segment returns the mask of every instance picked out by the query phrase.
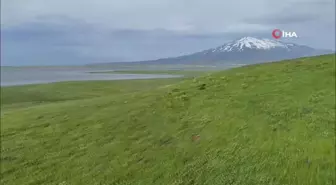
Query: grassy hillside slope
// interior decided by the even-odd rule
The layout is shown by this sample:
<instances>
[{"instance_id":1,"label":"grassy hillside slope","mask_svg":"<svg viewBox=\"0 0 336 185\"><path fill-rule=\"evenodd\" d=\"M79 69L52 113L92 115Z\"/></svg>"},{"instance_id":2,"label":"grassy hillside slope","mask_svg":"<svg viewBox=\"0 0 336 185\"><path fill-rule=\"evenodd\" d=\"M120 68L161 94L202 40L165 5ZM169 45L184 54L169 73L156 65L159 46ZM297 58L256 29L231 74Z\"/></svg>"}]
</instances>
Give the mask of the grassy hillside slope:
<instances>
[{"instance_id":1,"label":"grassy hillside slope","mask_svg":"<svg viewBox=\"0 0 336 185\"><path fill-rule=\"evenodd\" d=\"M146 84L118 86L114 92L113 81L110 87L95 85L91 83L69 83L31 86L2 88L1 143L1 184L39 185L55 184L80 185L84 184L97 185L215 185L231 184L242 185L298 185L313 184L328 185L335 184L335 55L323 56L242 67L172 84L152 85L148 90L139 90ZM29 93L23 89L30 89L39 94ZM99 91L92 91L88 84ZM43 103L37 103L40 97Z\"/></svg>"},{"instance_id":2,"label":"grassy hillside slope","mask_svg":"<svg viewBox=\"0 0 336 185\"><path fill-rule=\"evenodd\" d=\"M1 88L1 106L2 110L7 110L12 107L16 108L20 107L21 108L39 104L62 102L70 100L74 100L94 98L99 97L112 95L117 96L132 93L138 92L149 91L161 86L167 85L181 81L182 79L171 78L173 79L156 79L134 80L118 80L108 81L90 81L68 82L62 82L49 84L37 85L28 85L8 87Z\"/></svg>"}]
</instances>

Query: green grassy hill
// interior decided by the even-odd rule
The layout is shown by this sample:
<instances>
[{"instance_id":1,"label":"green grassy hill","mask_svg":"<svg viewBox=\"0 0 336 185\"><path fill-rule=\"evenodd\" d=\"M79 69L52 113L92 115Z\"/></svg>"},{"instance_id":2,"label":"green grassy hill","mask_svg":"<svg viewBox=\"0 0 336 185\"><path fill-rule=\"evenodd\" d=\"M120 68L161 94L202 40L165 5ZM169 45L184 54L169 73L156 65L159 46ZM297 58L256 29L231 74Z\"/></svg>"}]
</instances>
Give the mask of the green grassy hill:
<instances>
[{"instance_id":1,"label":"green grassy hill","mask_svg":"<svg viewBox=\"0 0 336 185\"><path fill-rule=\"evenodd\" d=\"M12 185L81 185L85 184L96 185L222 185L230 184L241 185L331 185L335 183L335 55L323 56L242 67L191 79L147 80L108 82L71 82L29 86L1 88L1 184Z\"/></svg>"}]
</instances>

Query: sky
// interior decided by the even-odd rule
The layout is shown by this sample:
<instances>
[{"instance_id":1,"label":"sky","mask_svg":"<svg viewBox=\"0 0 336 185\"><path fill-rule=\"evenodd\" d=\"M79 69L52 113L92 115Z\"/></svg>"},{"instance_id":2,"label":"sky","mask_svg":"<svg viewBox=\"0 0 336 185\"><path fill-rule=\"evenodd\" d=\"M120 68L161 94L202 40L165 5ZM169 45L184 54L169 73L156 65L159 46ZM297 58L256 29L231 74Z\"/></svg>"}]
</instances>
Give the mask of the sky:
<instances>
[{"instance_id":1,"label":"sky","mask_svg":"<svg viewBox=\"0 0 336 185\"><path fill-rule=\"evenodd\" d=\"M335 49L335 0L237 0L233 1L215 0L70 0L1 0L1 65L79 65L93 63L132 61L147 60L184 55L215 47L244 36L250 36L271 38L271 31L277 28L287 31L294 31L300 37L289 41L321 49Z\"/></svg>"}]
</instances>

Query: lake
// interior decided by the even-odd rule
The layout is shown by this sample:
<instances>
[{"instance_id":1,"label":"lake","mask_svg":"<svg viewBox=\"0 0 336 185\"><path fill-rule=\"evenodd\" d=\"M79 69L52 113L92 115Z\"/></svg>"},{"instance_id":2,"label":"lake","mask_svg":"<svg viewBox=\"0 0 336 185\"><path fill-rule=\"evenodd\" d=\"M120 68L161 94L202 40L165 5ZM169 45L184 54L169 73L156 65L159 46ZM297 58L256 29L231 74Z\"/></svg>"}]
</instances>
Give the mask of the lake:
<instances>
[{"instance_id":1,"label":"lake","mask_svg":"<svg viewBox=\"0 0 336 185\"><path fill-rule=\"evenodd\" d=\"M70 68L62 67L58 68L48 67L39 67L35 68L25 67L20 68L12 67L1 67L1 86L12 86L17 85L38 84L67 81L78 81L101 80L115 80L138 79L166 78L181 77L177 75L167 75L145 74L122 74L100 73L88 73L91 72L95 72L112 71L108 70L98 69L92 70L88 68L82 68L78 67Z\"/></svg>"}]
</instances>

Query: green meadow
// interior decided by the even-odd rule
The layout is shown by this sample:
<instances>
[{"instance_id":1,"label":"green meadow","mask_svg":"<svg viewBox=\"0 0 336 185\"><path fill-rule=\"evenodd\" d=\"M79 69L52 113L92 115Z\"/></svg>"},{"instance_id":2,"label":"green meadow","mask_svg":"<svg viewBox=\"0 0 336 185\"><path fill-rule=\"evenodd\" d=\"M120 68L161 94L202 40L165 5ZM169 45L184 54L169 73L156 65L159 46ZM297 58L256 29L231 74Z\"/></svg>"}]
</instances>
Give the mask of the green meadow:
<instances>
[{"instance_id":1,"label":"green meadow","mask_svg":"<svg viewBox=\"0 0 336 185\"><path fill-rule=\"evenodd\" d=\"M6 87L1 87L1 184L12 185L197 185L332 185L336 183L335 168L335 54L247 66L217 72L201 74L195 77L168 79L72 82Z\"/></svg>"}]
</instances>

